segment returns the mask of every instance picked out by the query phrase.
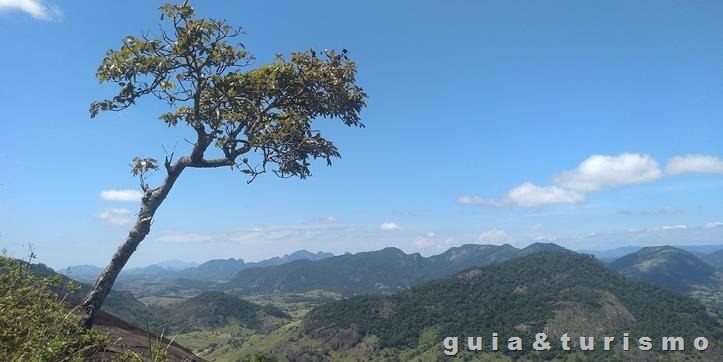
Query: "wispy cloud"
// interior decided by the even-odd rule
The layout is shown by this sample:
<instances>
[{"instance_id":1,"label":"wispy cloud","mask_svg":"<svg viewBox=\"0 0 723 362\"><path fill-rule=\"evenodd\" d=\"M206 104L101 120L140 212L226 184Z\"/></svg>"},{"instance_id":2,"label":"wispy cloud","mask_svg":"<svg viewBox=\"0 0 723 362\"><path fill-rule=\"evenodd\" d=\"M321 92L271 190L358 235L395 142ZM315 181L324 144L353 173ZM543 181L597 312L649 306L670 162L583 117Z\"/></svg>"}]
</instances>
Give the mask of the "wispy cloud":
<instances>
[{"instance_id":1,"label":"wispy cloud","mask_svg":"<svg viewBox=\"0 0 723 362\"><path fill-rule=\"evenodd\" d=\"M506 205L505 201L491 199L478 196L463 195L463 196L458 197L457 202L461 204L470 205L482 205L496 207L501 207Z\"/></svg>"},{"instance_id":2,"label":"wispy cloud","mask_svg":"<svg viewBox=\"0 0 723 362\"><path fill-rule=\"evenodd\" d=\"M340 221L338 217L331 215L330 216L320 217L309 219L303 222L303 225L312 226L324 226L333 225L339 223Z\"/></svg>"},{"instance_id":3,"label":"wispy cloud","mask_svg":"<svg viewBox=\"0 0 723 362\"><path fill-rule=\"evenodd\" d=\"M497 244L512 243L514 240L505 230L493 228L493 229L486 230L480 233L478 240L479 242Z\"/></svg>"},{"instance_id":4,"label":"wispy cloud","mask_svg":"<svg viewBox=\"0 0 723 362\"><path fill-rule=\"evenodd\" d=\"M418 237L414 239L414 244L417 248L421 249L425 249L430 247L436 244L437 242L435 239L436 235L437 234L433 232L429 232L424 235Z\"/></svg>"},{"instance_id":5,"label":"wispy cloud","mask_svg":"<svg viewBox=\"0 0 723 362\"><path fill-rule=\"evenodd\" d=\"M384 231L388 231L399 230L400 228L401 227L397 224L393 222L385 222L387 223L383 223L378 226L378 229Z\"/></svg>"},{"instance_id":6,"label":"wispy cloud","mask_svg":"<svg viewBox=\"0 0 723 362\"><path fill-rule=\"evenodd\" d=\"M115 226L120 226L129 224L133 221L134 215L130 210L122 208L110 208L101 212L95 213L93 216L98 219L107 224Z\"/></svg>"},{"instance_id":7,"label":"wispy cloud","mask_svg":"<svg viewBox=\"0 0 723 362\"><path fill-rule=\"evenodd\" d=\"M104 190L100 192L101 199L108 201L140 201L143 195L140 191L136 190L128 189L122 189L120 190L113 189L109 190Z\"/></svg>"},{"instance_id":8,"label":"wispy cloud","mask_svg":"<svg viewBox=\"0 0 723 362\"><path fill-rule=\"evenodd\" d=\"M668 206L666 206L659 210L660 213L665 214L677 214L682 212L683 211L679 208Z\"/></svg>"},{"instance_id":9,"label":"wispy cloud","mask_svg":"<svg viewBox=\"0 0 723 362\"><path fill-rule=\"evenodd\" d=\"M723 160L717 157L697 154L674 157L670 159L666 167L666 173L672 175L677 175L685 173L723 173Z\"/></svg>"},{"instance_id":10,"label":"wispy cloud","mask_svg":"<svg viewBox=\"0 0 723 362\"><path fill-rule=\"evenodd\" d=\"M677 225L669 225L661 226L660 229L663 230L683 230L688 228L687 225L679 224Z\"/></svg>"},{"instance_id":11,"label":"wispy cloud","mask_svg":"<svg viewBox=\"0 0 723 362\"><path fill-rule=\"evenodd\" d=\"M43 1L37 0L0 0L0 12L9 11L22 11L32 16L33 18L41 20L56 20L61 18L62 14L61 10L56 6L53 5L49 6L44 4Z\"/></svg>"},{"instance_id":12,"label":"wispy cloud","mask_svg":"<svg viewBox=\"0 0 723 362\"><path fill-rule=\"evenodd\" d=\"M203 242L212 240L214 236L210 234L199 233L178 231L164 231L155 239L162 242Z\"/></svg>"},{"instance_id":13,"label":"wispy cloud","mask_svg":"<svg viewBox=\"0 0 723 362\"><path fill-rule=\"evenodd\" d=\"M157 230L151 235L149 244L160 250L167 248L195 250L202 249L207 258L217 258L240 257L246 260L258 260L291 252L301 249L332 252L338 255L348 251L354 252L376 250L392 245L393 240L401 242L398 246L403 248L412 245L413 238L419 234L403 229L393 232L379 230L377 225L358 226L333 224L319 224L309 225L302 222L298 225L246 227L241 229L225 230L203 230L175 229Z\"/></svg>"},{"instance_id":14,"label":"wispy cloud","mask_svg":"<svg viewBox=\"0 0 723 362\"><path fill-rule=\"evenodd\" d=\"M721 237L723 237L723 222L712 222L704 225L672 224L652 227L632 228L620 230L599 230L577 233L566 233L555 235L554 242L560 245L573 249L603 250L632 245L643 246L676 245L707 245L720 244Z\"/></svg>"}]
</instances>

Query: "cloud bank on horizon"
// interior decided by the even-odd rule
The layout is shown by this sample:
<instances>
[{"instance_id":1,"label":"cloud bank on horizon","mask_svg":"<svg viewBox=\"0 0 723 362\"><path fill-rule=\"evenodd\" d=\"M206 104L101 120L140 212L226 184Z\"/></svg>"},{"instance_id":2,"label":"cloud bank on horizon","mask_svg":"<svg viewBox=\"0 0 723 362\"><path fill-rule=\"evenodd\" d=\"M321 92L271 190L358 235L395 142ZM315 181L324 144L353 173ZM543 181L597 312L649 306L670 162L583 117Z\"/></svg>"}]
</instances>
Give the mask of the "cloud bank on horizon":
<instances>
[{"instance_id":1,"label":"cloud bank on horizon","mask_svg":"<svg viewBox=\"0 0 723 362\"><path fill-rule=\"evenodd\" d=\"M585 202L586 194L627 185L653 182L665 177L674 176L689 173L723 174L723 160L715 156L695 154L674 157L669 160L664 171L659 167L659 163L651 155L636 153L623 153L616 156L604 155L592 155L579 164L575 169L561 172L553 177L553 185L539 186L531 182L525 182L513 188L501 198L497 199L478 196L465 195L458 197L457 202L461 204L472 205L481 205L494 207L515 206L526 208L533 208L549 204L579 204Z\"/></svg>"},{"instance_id":2,"label":"cloud bank on horizon","mask_svg":"<svg viewBox=\"0 0 723 362\"><path fill-rule=\"evenodd\" d=\"M346 240L345 245L354 244L357 237L369 241L368 249L380 248L392 243L409 251L419 251L427 254L441 252L448 248L472 242L484 244L510 244L521 247L533 242L554 242L570 248L587 248L592 241L599 245L618 245L618 240L625 240L627 244L649 244L652 239L669 244L679 238L700 243L714 242L723 228L723 221L715 220L699 225L676 223L636 228L603 230L592 232L551 232L542 224L534 224L527 233L495 226L479 231L454 232L422 231L418 226L404 227L398 220L389 220L373 225L352 225L340 224L337 216L328 216L305 222L299 226L256 227L222 232L193 231L184 229L162 230L151 239L155 248L170 244L179 245L217 244L225 247L254 248L281 242L298 248L316 244L316 250L330 251L339 254L347 250L339 249L338 242ZM585 203L587 194L619 188L628 185L651 183L666 178L688 173L723 174L723 161L716 156L692 154L670 158L664 168L649 154L624 153L616 155L592 155L583 160L577 167L553 175L551 185L540 186L528 181L513 188L501 199L490 199L478 196L460 196L457 200L458 204L491 206L495 208L514 206L533 210L546 205L562 204L579 205ZM133 221L134 213L129 209L112 207L93 215L97 220L114 227L126 226ZM99 192L101 201L121 203L139 201L143 193L132 189L109 189ZM673 216L684 212L679 207L666 206L650 213Z\"/></svg>"}]
</instances>

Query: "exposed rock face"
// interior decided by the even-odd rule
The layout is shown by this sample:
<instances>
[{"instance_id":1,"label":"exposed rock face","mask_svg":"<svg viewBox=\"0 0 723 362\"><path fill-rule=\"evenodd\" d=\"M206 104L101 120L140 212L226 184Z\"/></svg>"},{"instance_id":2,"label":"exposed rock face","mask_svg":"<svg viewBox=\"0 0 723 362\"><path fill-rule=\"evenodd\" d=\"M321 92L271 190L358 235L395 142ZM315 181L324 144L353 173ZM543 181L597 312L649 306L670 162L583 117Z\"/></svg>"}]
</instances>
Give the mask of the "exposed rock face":
<instances>
[{"instance_id":1,"label":"exposed rock face","mask_svg":"<svg viewBox=\"0 0 723 362\"><path fill-rule=\"evenodd\" d=\"M543 331L552 338L557 339L564 333L568 333L575 346L580 336L584 336L609 335L621 330L631 327L635 322L635 318L619 301L616 297L611 294L595 290L590 291L599 294L599 306L595 308L572 302L558 302L554 311L555 317L548 321L545 326Z\"/></svg>"},{"instance_id":2,"label":"exposed rock face","mask_svg":"<svg viewBox=\"0 0 723 362\"><path fill-rule=\"evenodd\" d=\"M336 351L345 350L357 344L360 340L360 335L356 325L352 325L350 328L346 329L334 327L320 328L309 332L309 336L320 341Z\"/></svg>"},{"instance_id":3,"label":"exposed rock face","mask_svg":"<svg viewBox=\"0 0 723 362\"><path fill-rule=\"evenodd\" d=\"M467 271L463 272L458 275L459 278L465 280L472 280L480 278L481 274L482 273L480 269L474 269Z\"/></svg>"}]
</instances>

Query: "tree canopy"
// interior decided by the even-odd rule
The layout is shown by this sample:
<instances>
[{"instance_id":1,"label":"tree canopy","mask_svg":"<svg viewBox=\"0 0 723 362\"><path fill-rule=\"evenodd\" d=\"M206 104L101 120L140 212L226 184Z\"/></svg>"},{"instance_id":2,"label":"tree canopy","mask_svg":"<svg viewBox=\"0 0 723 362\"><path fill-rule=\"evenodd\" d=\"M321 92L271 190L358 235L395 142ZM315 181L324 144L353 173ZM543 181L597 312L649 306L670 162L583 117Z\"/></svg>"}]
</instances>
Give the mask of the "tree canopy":
<instances>
[{"instance_id":1,"label":"tree canopy","mask_svg":"<svg viewBox=\"0 0 723 362\"><path fill-rule=\"evenodd\" d=\"M345 51L326 50L320 54L312 50L292 53L287 59L278 53L273 63L246 70L256 60L242 45L231 42L244 33L221 20L194 18L194 11L190 6L165 4L161 8L164 17L172 22L170 29L161 28L159 36L152 38L147 34L140 37L128 36L118 50L108 50L96 74L101 83L110 82L119 85L118 94L111 99L93 102L90 107L91 118L103 111L119 111L134 105L140 97L151 95L167 103L173 110L159 116L170 127L184 122L196 131L198 138L192 153L186 162L189 167L209 167L228 166L239 167L252 178L265 171L267 165L275 165L274 171L281 177L297 176L303 178L310 176L309 159L323 158L330 164L331 158L341 156L334 144L312 128L312 120L319 118L337 118L349 126L363 126L359 114L366 103L366 94L355 82L356 66ZM137 158L134 173L140 173L154 168L155 160ZM211 144L223 151L223 158L204 159L204 152ZM237 158L253 151L261 155L259 164L253 164L245 156L239 163Z\"/></svg>"}]
</instances>

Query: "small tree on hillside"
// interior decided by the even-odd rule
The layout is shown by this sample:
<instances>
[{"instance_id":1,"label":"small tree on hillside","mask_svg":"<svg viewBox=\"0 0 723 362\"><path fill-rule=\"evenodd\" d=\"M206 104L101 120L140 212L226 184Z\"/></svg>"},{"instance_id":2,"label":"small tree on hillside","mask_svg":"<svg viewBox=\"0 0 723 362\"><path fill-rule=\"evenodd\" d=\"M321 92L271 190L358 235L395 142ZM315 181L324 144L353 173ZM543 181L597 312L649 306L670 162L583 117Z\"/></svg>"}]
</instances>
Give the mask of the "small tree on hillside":
<instances>
[{"instance_id":1,"label":"small tree on hillside","mask_svg":"<svg viewBox=\"0 0 723 362\"><path fill-rule=\"evenodd\" d=\"M359 115L366 102L367 94L355 83L356 66L344 50L338 53L332 50L317 54L313 50L291 53L288 59L279 55L273 63L247 70L254 58L239 44L230 43L243 32L221 20L195 18L194 10L186 2L181 5L166 4L161 7L162 14L171 24L155 38L128 36L118 50L108 50L98 70L97 77L101 83L110 82L119 85L119 92L114 98L91 103L90 114L93 118L103 111L120 111L133 105L142 96L152 96L168 105L170 111L159 116L169 127L182 123L189 126L196 132L191 153L174 159L174 154L167 154L162 164L154 158L133 158L132 174L138 176L143 194L137 221L82 303L86 316L82 323L87 329L92 326L94 314L102 305L120 271L149 231L153 216L185 168L229 167L248 176L249 183L268 170L283 178L296 177L303 179L310 175L310 160L321 158L331 165L331 159L340 156L336 146L312 127L312 121L321 118L338 119L346 125L363 127ZM165 167L166 177L158 187L149 186L146 179L148 172L159 169ZM209 147L218 149L215 157L208 156Z\"/></svg>"}]
</instances>

